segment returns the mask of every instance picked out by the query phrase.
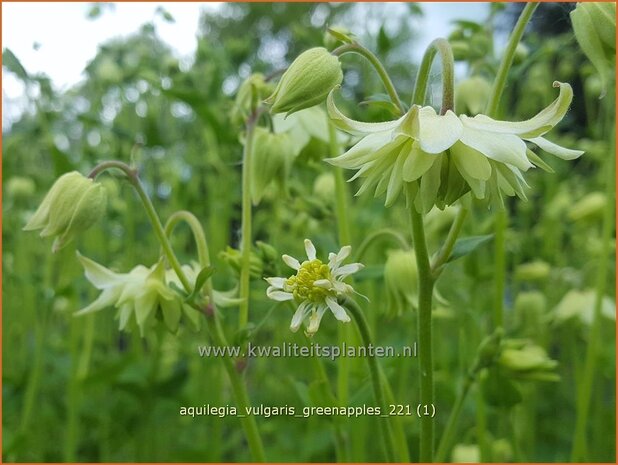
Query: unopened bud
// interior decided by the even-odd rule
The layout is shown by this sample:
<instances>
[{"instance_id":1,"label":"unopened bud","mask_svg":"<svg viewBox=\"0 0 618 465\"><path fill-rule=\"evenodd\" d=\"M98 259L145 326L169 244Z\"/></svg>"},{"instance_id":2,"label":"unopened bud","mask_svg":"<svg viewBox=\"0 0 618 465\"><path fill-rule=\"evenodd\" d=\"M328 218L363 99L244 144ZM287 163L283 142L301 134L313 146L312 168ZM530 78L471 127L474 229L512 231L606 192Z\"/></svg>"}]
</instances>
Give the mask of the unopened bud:
<instances>
[{"instance_id":1,"label":"unopened bud","mask_svg":"<svg viewBox=\"0 0 618 465\"><path fill-rule=\"evenodd\" d=\"M41 229L41 237L56 236L51 251L56 252L69 243L75 236L91 227L105 212L107 197L105 189L101 184L75 171L61 176L54 184L33 216L23 229L27 231Z\"/></svg>"},{"instance_id":2,"label":"unopened bud","mask_svg":"<svg viewBox=\"0 0 618 465\"><path fill-rule=\"evenodd\" d=\"M343 81L343 73L339 59L322 47L318 47L307 50L297 57L281 78L274 92L265 102L271 105L271 113L275 114L284 112L288 114L317 105L325 100L329 92Z\"/></svg>"}]
</instances>

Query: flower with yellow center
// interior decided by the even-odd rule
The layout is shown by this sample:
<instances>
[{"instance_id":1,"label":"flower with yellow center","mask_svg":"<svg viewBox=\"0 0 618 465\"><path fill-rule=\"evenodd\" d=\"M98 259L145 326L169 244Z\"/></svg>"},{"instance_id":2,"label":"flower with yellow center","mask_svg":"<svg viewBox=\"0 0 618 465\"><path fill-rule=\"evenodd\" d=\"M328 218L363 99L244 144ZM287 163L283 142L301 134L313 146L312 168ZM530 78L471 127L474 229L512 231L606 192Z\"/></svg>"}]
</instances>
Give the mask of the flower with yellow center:
<instances>
[{"instance_id":1,"label":"flower with yellow center","mask_svg":"<svg viewBox=\"0 0 618 465\"><path fill-rule=\"evenodd\" d=\"M360 270L365 266L359 263L342 265L343 261L350 255L351 246L343 246L338 253L329 253L329 260L327 264L317 258L315 247L309 239L305 239L305 248L308 259L301 263L293 257L286 255L282 256L283 261L297 272L288 278L279 277L265 278L270 285L267 290L267 296L273 300L280 301L294 300L298 303L298 307L292 319L290 330L297 331L304 320L308 319L307 334L312 336L317 331L324 313L329 309L338 320L346 323L351 320L344 308L337 302L338 298L347 296L356 292L350 285L343 282L346 277Z\"/></svg>"}]
</instances>

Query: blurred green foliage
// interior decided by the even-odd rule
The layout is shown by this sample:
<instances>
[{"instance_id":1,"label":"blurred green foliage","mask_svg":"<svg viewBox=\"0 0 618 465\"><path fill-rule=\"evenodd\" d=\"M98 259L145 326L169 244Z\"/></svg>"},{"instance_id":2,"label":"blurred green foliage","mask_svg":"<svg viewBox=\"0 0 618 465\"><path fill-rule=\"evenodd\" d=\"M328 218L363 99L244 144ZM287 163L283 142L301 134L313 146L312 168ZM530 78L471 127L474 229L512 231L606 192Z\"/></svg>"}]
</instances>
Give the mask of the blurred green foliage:
<instances>
[{"instance_id":1,"label":"blurred green foliage","mask_svg":"<svg viewBox=\"0 0 618 465\"><path fill-rule=\"evenodd\" d=\"M65 250L51 256L49 243L20 230L56 177L73 169L86 173L101 160L116 159L135 163L162 219L179 209L192 210L205 226L216 271L215 287L226 290L236 285L236 272L219 254L229 246L239 247L241 127L230 123L229 115L237 87L253 72L269 74L285 68L302 50L322 45L325 26L343 25L382 59L405 103L409 101L417 66L409 57L417 37L416 20L423 10L416 4L233 3L201 16L195 56L180 59L161 41L153 24L146 24L132 36L104 43L85 70L84 81L60 93L45 75L29 75L9 49L3 51L3 66L25 84L28 110L3 133L3 461L159 461L246 461L250 459L237 418L180 417L180 406L233 405L230 390L219 359L199 358L196 346L207 343L207 335L183 329L176 335L157 333L142 341L136 334L118 333L111 310L77 320L70 315L95 298L76 259L74 250L123 273L139 263L154 264L159 247L138 201L126 182L107 174L101 177L110 191L107 218ZM522 401L510 409L485 406L492 438L508 440L517 461L567 461L573 431L576 391L586 344L586 326L576 320L557 325L551 312L570 289L594 289L602 226L598 217L568 221L569 208L588 193L604 190L603 161L613 155L609 141L602 138L603 106L599 102L594 73L569 30L549 37L530 34L524 38L530 53L513 67L501 109L503 119L526 119L554 99L552 80L571 81L577 94L571 112L559 127L561 144L588 152L573 164L545 158L556 173L528 172L529 202L511 200L508 235L507 334L533 339L558 363L559 383L523 383L513 387ZM491 306L492 248L483 247L448 267L437 287L443 298L435 311L437 431L442 431L462 377L486 334ZM284 189L271 184L254 213L254 240L269 243L279 252L302 257L302 238L311 237L321 254L338 249L333 198L314 191L314 181L332 169L321 161L329 154L325 143L314 140L297 156ZM259 358L249 361L245 376L253 405L332 405L313 376L310 359ZM270 461L334 461L333 421L323 416L303 419L276 416L257 419ZM615 461L615 335L613 322L604 325L590 420L590 460ZM375 303L365 307L378 344L400 348L414 340L415 314L410 310L394 320L378 310L386 298L382 272L391 244L386 241L366 254L367 269L358 275L359 289ZM270 313L263 280L252 281L251 320L256 330L235 337L266 345L303 341L288 330L291 313L283 306ZM350 197L353 247L357 247L368 232L387 226L407 233L407 217L402 204L386 210L378 199ZM498 61L494 56L492 22L454 24L468 41L471 33L484 52L463 56L465 74L492 80ZM341 420L352 462L381 461L374 418ZM372 70L360 59L345 57L343 99L362 102L384 92ZM415 405L418 387L416 359L394 358L380 360L399 403ZM364 361L351 359L350 405L374 404ZM467 236L491 234L493 216L485 208L474 206L464 230ZM475 442L477 401L474 394L465 405L460 428L462 442ZM447 234L449 213L436 213L428 221L429 245L434 251ZM550 264L548 276L532 282L517 278L516 265L537 260ZM514 304L521 292L540 291L545 297L537 319ZM179 228L173 243L183 263L196 256L188 232ZM377 104L348 111L368 121L389 118L389 114ZM338 328L326 318L314 342L335 345ZM418 443L417 417L403 417L409 445ZM224 309L223 324L234 335L236 309ZM269 264L268 275L284 275L283 263ZM330 378L335 379L336 362L323 360ZM97 4L87 14L95 20L105 6ZM615 265L612 261L607 289L614 289ZM170 23L174 19L163 10L159 14ZM492 19L504 12L494 6Z\"/></svg>"}]
</instances>

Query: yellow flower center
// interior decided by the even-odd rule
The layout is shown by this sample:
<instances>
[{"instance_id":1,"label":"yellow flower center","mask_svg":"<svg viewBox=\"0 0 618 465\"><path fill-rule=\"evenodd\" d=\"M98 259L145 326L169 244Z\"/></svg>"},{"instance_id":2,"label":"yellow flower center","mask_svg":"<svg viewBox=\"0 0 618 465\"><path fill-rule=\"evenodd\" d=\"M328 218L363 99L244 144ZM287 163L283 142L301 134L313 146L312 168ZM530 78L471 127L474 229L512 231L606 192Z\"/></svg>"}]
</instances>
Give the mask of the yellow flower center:
<instances>
[{"instance_id":1,"label":"yellow flower center","mask_svg":"<svg viewBox=\"0 0 618 465\"><path fill-rule=\"evenodd\" d=\"M327 295L329 295L329 290L321 287L314 286L315 281L323 279L331 280L331 274L328 265L324 264L318 258L310 261L306 261L302 263L297 273L286 280L286 284L290 289L295 299L299 301L308 300L312 302L319 302L324 300Z\"/></svg>"}]
</instances>

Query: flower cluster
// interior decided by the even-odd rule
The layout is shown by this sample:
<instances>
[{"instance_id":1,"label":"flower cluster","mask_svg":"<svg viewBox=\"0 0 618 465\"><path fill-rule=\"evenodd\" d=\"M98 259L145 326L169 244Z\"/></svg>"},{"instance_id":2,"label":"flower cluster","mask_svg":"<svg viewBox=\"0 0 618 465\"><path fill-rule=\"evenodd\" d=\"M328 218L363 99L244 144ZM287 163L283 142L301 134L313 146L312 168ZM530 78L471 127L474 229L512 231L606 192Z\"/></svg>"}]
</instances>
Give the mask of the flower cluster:
<instances>
[{"instance_id":1,"label":"flower cluster","mask_svg":"<svg viewBox=\"0 0 618 465\"><path fill-rule=\"evenodd\" d=\"M559 96L555 101L531 119L521 122L498 121L484 115L473 116L457 115L450 110L439 116L432 107L413 105L409 111L398 120L379 123L365 123L352 120L341 113L334 103L333 92L330 93L327 101L329 116L340 129L362 137L353 147L343 154L327 161L339 167L358 170L352 179L361 178L365 179L356 195L374 188L375 197L386 194L386 207L393 204L406 183L410 183L412 200L418 211L427 212L436 204L440 209L451 204L470 190L477 199L491 198L502 203L502 194L526 198L524 190L527 185L521 173L536 165L545 166L539 157L527 147L525 141L531 142L544 151L566 160L578 158L584 152L561 147L542 137L564 117L571 103L573 93L570 84L554 82L554 87L560 87Z\"/></svg>"},{"instance_id":2,"label":"flower cluster","mask_svg":"<svg viewBox=\"0 0 618 465\"><path fill-rule=\"evenodd\" d=\"M283 261L297 273L287 278L281 277L266 278L268 283L267 296L272 299L278 301L295 300L298 305L290 326L292 331L297 331L304 320L308 319L308 323L306 333L311 336L317 332L324 313L329 309L338 320L344 322L349 322L350 318L343 307L338 302L338 298L349 296L355 292L351 285L342 282L346 277L362 269L363 265L359 263L342 265L343 261L350 255L351 246L343 246L337 254L330 253L328 264L323 263L316 255L316 250L312 242L306 238L304 243L308 260L301 263L294 258L287 255L282 256Z\"/></svg>"}]
</instances>

